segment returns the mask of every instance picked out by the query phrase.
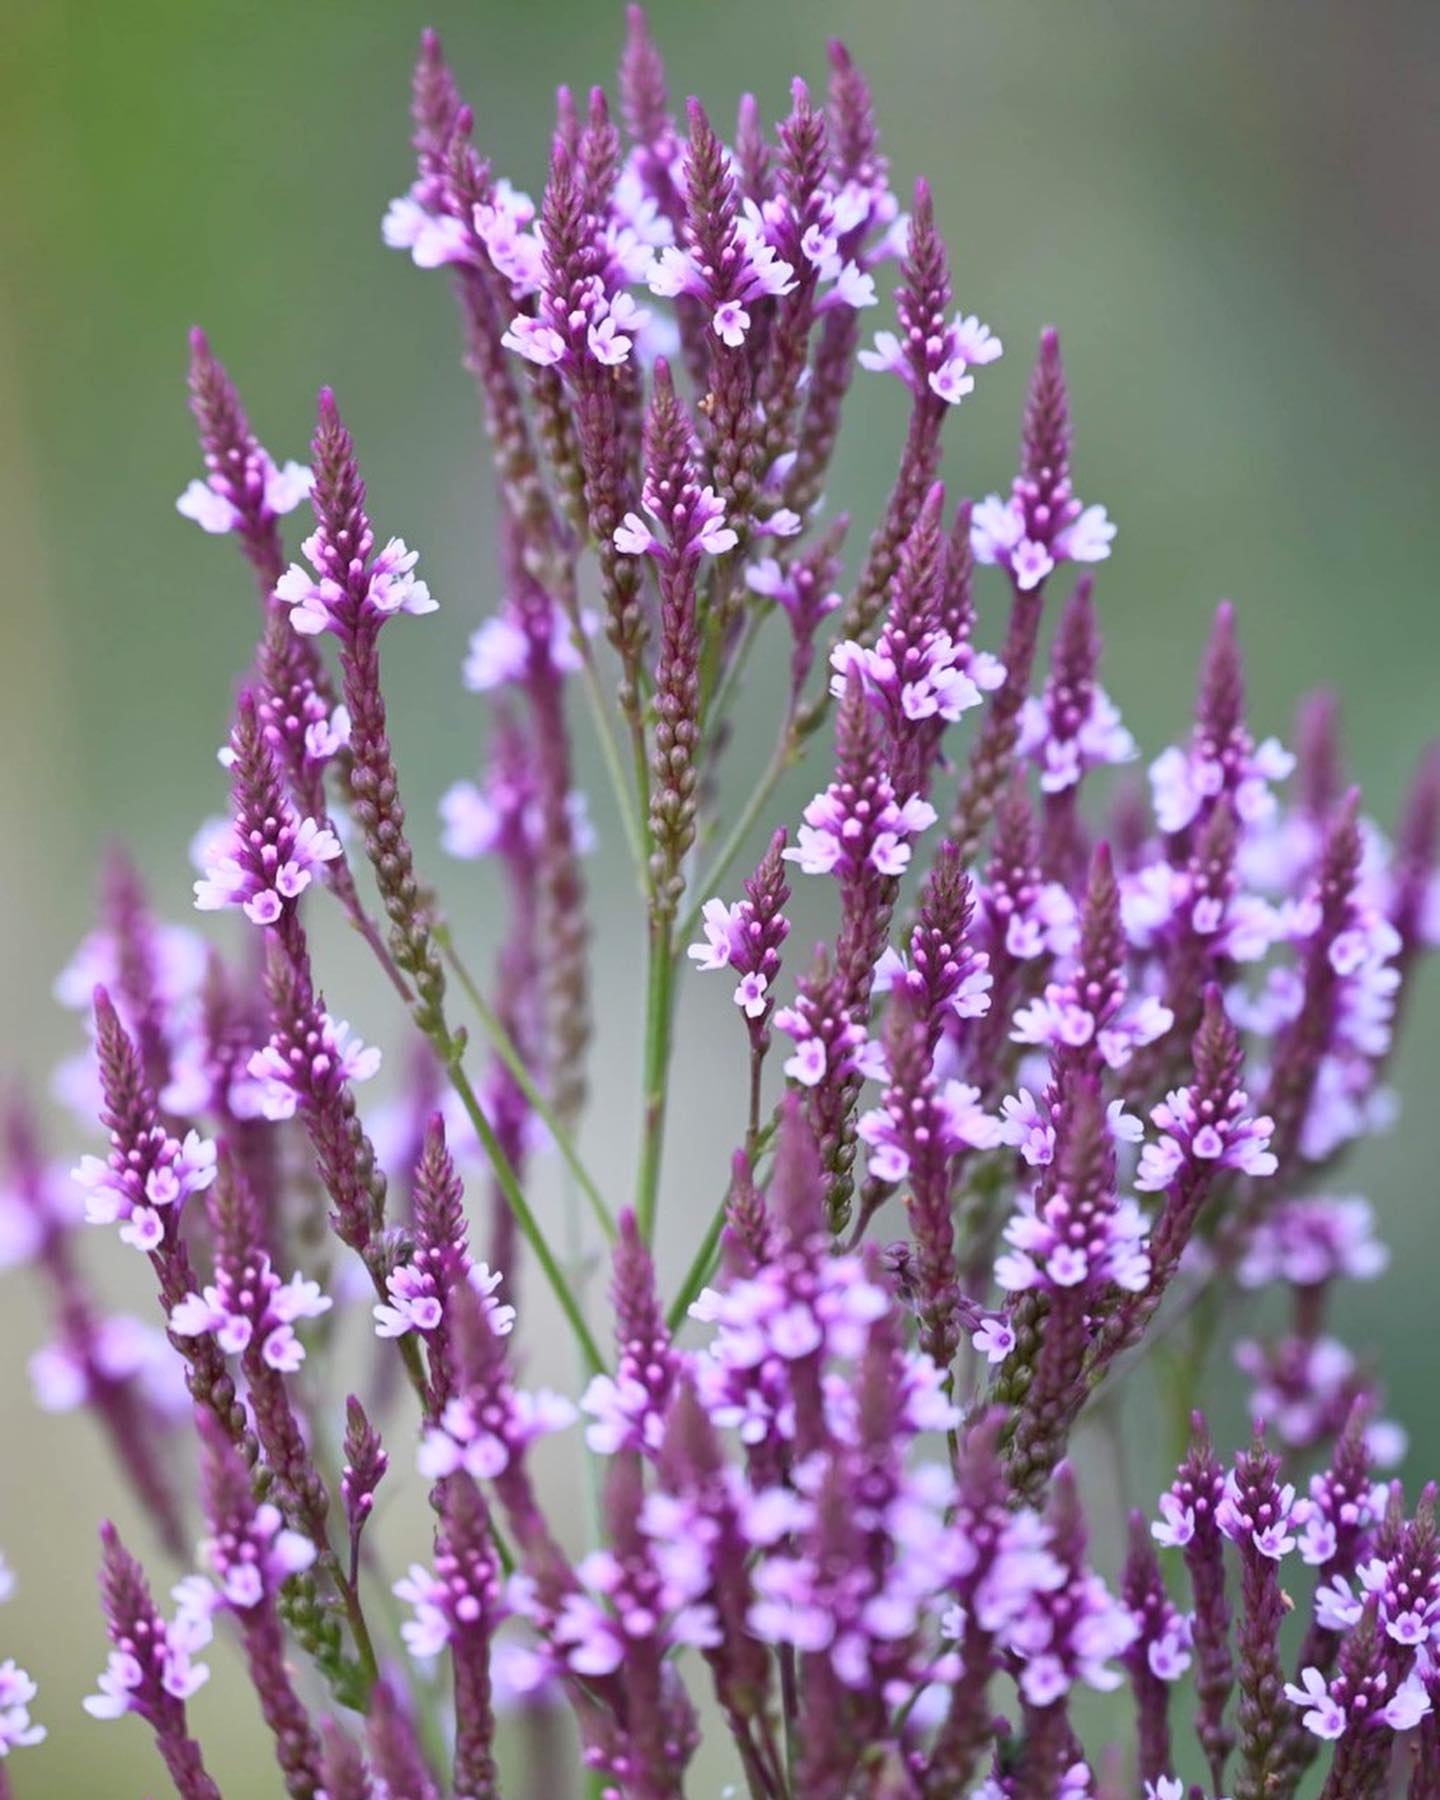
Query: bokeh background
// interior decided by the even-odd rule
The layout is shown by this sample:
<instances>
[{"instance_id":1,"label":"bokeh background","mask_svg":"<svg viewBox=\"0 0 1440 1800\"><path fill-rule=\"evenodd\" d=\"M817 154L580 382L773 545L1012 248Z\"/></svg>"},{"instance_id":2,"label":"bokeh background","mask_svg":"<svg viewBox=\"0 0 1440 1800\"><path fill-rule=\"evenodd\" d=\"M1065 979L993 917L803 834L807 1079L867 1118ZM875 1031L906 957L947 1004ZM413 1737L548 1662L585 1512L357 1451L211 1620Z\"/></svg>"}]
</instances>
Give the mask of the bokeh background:
<instances>
[{"instance_id":1,"label":"bokeh background","mask_svg":"<svg viewBox=\"0 0 1440 1800\"><path fill-rule=\"evenodd\" d=\"M49 985L90 918L99 853L112 836L130 843L165 913L187 915L189 836L224 800L214 753L256 620L235 555L175 516L171 500L198 467L183 390L184 330L202 320L277 456L302 453L317 383L333 382L357 437L380 526L417 544L443 611L386 637L395 736L425 867L435 868L433 799L480 754L484 715L457 679L466 636L495 593L486 451L444 284L380 247L380 212L409 179L407 80L417 28L438 25L497 165L539 192L554 84L609 80L622 29L618 3L372 0L199 6L175 0L8 0L0 90L6 245L0 261L0 984L5 1064L43 1094L52 1062L80 1041ZM1396 3L953 4L948 0L729 0L725 6L656 3L652 15L678 97L695 90L724 118L745 85L778 117L792 71L824 84L824 38L841 33L872 77L898 186L927 171L952 250L958 298L1003 334L1008 352L951 424L948 472L957 492L1000 488L1010 474L1028 347L1046 320L1062 326L1078 429L1077 488L1119 520L1118 552L1099 575L1110 689L1149 750L1181 734L1210 609L1222 594L1239 600L1257 723L1284 732L1298 696L1319 683L1343 689L1348 755L1378 817L1391 819L1417 746L1440 718L1435 297L1440 10ZM83 1421L33 1413L23 1365L45 1330L23 1274L0 1279L0 1541L22 1581L0 1617L0 1646L38 1676L53 1743L11 1765L20 1796L142 1795L161 1779L142 1728L93 1724L77 1709L105 1650L92 1592L96 1515L113 1510L152 1552ZM1345 1299L1350 1336L1383 1359L1392 1407L1412 1428L1414 1476L1440 1467L1435 1390L1440 989L1430 980L1415 1009L1401 1070L1402 1128L1357 1159L1352 1185L1375 1199L1396 1254L1388 1278ZM726 995L689 986L684 997L665 1251L674 1268L717 1196L739 1116L740 1050ZM603 849L594 867L601 1052L586 1153L614 1186L629 1173L639 1008L635 928L622 864ZM903 428L898 385L861 376L830 494L868 529ZM230 1800L278 1792L248 1696L218 1679L193 1708ZM399 1033L355 948L331 935L324 947L326 982L367 1037ZM453 916L479 958L493 941L489 878L465 868L445 876ZM401 1507L384 1525L395 1559L423 1548L423 1519ZM742 791L768 696L762 679L729 776ZM93 1245L95 1270L119 1295L132 1272L111 1242ZM1141 1487L1155 1472L1137 1432L1129 1460ZM990 588L982 630L998 632L999 593Z\"/></svg>"}]
</instances>

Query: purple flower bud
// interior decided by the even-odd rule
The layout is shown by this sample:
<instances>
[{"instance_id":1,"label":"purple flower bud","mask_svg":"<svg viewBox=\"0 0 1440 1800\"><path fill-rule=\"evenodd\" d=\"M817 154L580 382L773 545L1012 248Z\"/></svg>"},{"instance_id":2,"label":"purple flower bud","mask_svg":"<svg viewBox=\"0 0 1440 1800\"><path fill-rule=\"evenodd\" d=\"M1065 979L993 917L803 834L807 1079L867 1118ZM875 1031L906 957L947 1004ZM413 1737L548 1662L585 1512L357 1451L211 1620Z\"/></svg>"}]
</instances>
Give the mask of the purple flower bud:
<instances>
[{"instance_id":1,"label":"purple flower bud","mask_svg":"<svg viewBox=\"0 0 1440 1800\"><path fill-rule=\"evenodd\" d=\"M350 1582L353 1589L358 1579L361 1537L374 1509L376 1492L389 1467L389 1458L384 1449L380 1434L367 1417L358 1399L351 1394L346 1403L347 1424L344 1445L344 1459L340 1487L350 1540Z\"/></svg>"}]
</instances>

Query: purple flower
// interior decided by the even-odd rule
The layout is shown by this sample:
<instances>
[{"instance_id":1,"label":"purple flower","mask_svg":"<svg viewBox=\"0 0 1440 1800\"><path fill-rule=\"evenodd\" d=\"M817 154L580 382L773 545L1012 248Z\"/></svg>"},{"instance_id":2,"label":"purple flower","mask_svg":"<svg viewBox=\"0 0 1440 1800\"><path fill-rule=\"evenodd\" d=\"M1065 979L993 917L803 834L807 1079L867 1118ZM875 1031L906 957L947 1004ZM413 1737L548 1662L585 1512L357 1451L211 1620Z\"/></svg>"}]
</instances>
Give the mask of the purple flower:
<instances>
[{"instance_id":1,"label":"purple flower","mask_svg":"<svg viewBox=\"0 0 1440 1800\"><path fill-rule=\"evenodd\" d=\"M38 1687L25 1670L19 1667L13 1658L0 1662L0 1762L14 1749L33 1746L43 1741L47 1735L46 1728L30 1720L29 1706L38 1695Z\"/></svg>"},{"instance_id":2,"label":"purple flower","mask_svg":"<svg viewBox=\"0 0 1440 1800\"><path fill-rule=\"evenodd\" d=\"M199 1293L188 1294L170 1311L170 1329L182 1338L213 1334L221 1349L231 1355L243 1355L254 1342L265 1365L278 1372L289 1373L299 1368L306 1354L293 1329L295 1322L324 1315L334 1302L320 1292L318 1284L298 1274L283 1284L271 1269L269 1256L261 1250L240 1270L217 1267L216 1282Z\"/></svg>"},{"instance_id":3,"label":"purple flower","mask_svg":"<svg viewBox=\"0 0 1440 1800\"><path fill-rule=\"evenodd\" d=\"M1073 982L1057 981L1049 983L1042 997L1028 1003L1016 1013L1011 1038L1020 1044L1081 1049L1095 1043L1106 1064L1113 1069L1123 1068L1138 1050L1161 1038L1175 1021L1172 1011L1154 996L1143 996L1123 1013L1116 1004L1097 1014L1081 997L1080 991Z\"/></svg>"},{"instance_id":4,"label":"purple flower","mask_svg":"<svg viewBox=\"0 0 1440 1800\"><path fill-rule=\"evenodd\" d=\"M1296 1494L1293 1485L1277 1486L1272 1480L1267 1484L1247 1485L1235 1469L1227 1477L1223 1496L1215 1512L1216 1523L1223 1534L1233 1542L1249 1544L1260 1556L1278 1563L1297 1546L1291 1517Z\"/></svg>"},{"instance_id":5,"label":"purple flower","mask_svg":"<svg viewBox=\"0 0 1440 1800\"><path fill-rule=\"evenodd\" d=\"M535 1440L568 1428L576 1420L576 1409L570 1401L546 1388L531 1392L514 1390L507 1383L497 1394L478 1399L463 1394L447 1403L437 1425L425 1431L416 1463L424 1478L437 1481L462 1469L475 1480L492 1479L506 1470Z\"/></svg>"},{"instance_id":6,"label":"purple flower","mask_svg":"<svg viewBox=\"0 0 1440 1800\"><path fill-rule=\"evenodd\" d=\"M451 1645L460 1664L472 1644L481 1651L481 1666L488 1672L491 1634L510 1610L488 1529L488 1517L476 1491L462 1478L452 1479L442 1491L434 1573L413 1563L406 1577L394 1583L394 1594L413 1608L415 1616L400 1627L407 1650L417 1658L433 1657ZM511 1591L523 1590L522 1578L516 1578Z\"/></svg>"},{"instance_id":7,"label":"purple flower","mask_svg":"<svg viewBox=\"0 0 1440 1800\"><path fill-rule=\"evenodd\" d=\"M758 302L789 294L796 284L793 266L780 258L768 239L764 215L752 203L736 206L732 193L727 211L715 218L715 243L701 243L688 221L684 243L661 248L646 276L651 293L664 298L692 297L704 310L714 335L729 349L742 348L752 324L752 308ZM714 157L718 146L698 102L691 101L691 143L687 158L690 187L697 186L696 165Z\"/></svg>"},{"instance_id":8,"label":"purple flower","mask_svg":"<svg viewBox=\"0 0 1440 1800\"><path fill-rule=\"evenodd\" d=\"M1187 1087L1169 1093L1165 1101L1152 1109L1151 1119L1163 1132L1158 1142L1145 1144L1134 1184L1141 1192L1159 1192L1168 1187L1187 1160L1209 1165L1214 1169L1232 1169L1256 1178L1274 1174L1277 1164L1268 1147L1273 1126L1270 1118L1245 1115L1248 1098L1242 1090L1234 1090L1224 1111L1217 1110L1210 1098L1197 1099L1195 1090Z\"/></svg>"},{"instance_id":9,"label":"purple flower","mask_svg":"<svg viewBox=\"0 0 1440 1800\"><path fill-rule=\"evenodd\" d=\"M196 909L213 912L236 904L258 926L276 925L320 871L343 855L339 840L327 826L310 817L300 819L280 788L276 768L260 737L255 697L249 691L240 696L227 759L233 773L234 825L206 844L204 877L194 885Z\"/></svg>"},{"instance_id":10,"label":"purple flower","mask_svg":"<svg viewBox=\"0 0 1440 1800\"><path fill-rule=\"evenodd\" d=\"M1287 1335L1271 1343L1244 1338L1235 1345L1235 1362L1255 1383L1250 1403L1252 1417L1272 1425L1283 1444L1299 1451L1320 1445L1340 1431L1357 1399L1373 1402L1376 1390L1360 1371L1355 1355L1337 1337L1323 1335ZM1367 1440L1376 1463L1394 1464L1404 1457L1405 1433L1390 1421L1375 1420L1367 1428Z\"/></svg>"},{"instance_id":11,"label":"purple flower","mask_svg":"<svg viewBox=\"0 0 1440 1800\"><path fill-rule=\"evenodd\" d=\"M527 681L540 669L559 676L582 668L582 656L575 643L573 629L567 614L556 605L548 605L537 622L536 614L509 606L483 624L472 636L463 672L466 687L473 692L489 692L506 685ZM588 612L581 614L581 627L588 637L598 628L594 615Z\"/></svg>"},{"instance_id":12,"label":"purple flower","mask_svg":"<svg viewBox=\"0 0 1440 1800\"><path fill-rule=\"evenodd\" d=\"M167 1736L184 1730L184 1702L208 1681L209 1666L193 1659L211 1640L213 1633L208 1614L181 1607L172 1622L166 1623L157 1612L137 1565L128 1557L111 1527L105 1527L106 1572L111 1574L107 1608L115 1647L98 1682L99 1693L85 1698L83 1707L93 1718L111 1720L135 1711Z\"/></svg>"},{"instance_id":13,"label":"purple flower","mask_svg":"<svg viewBox=\"0 0 1440 1800\"><path fill-rule=\"evenodd\" d=\"M419 553L409 550L402 539L391 538L369 564L362 594L353 594L329 571L338 566L336 551L320 531L307 538L302 548L315 574L294 563L275 585L276 597L290 607L293 629L307 636L352 631L357 614L382 621L400 612L421 615L438 610L426 584L412 575ZM356 559L369 554L367 544Z\"/></svg>"},{"instance_id":14,"label":"purple flower","mask_svg":"<svg viewBox=\"0 0 1440 1800\"><path fill-rule=\"evenodd\" d=\"M162 1332L132 1315L114 1314L89 1322L86 1335L71 1341L63 1338L41 1347L29 1358L28 1371L34 1403L44 1411L62 1413L101 1401L106 1386L135 1382L147 1406L163 1419L180 1419L192 1409L182 1369Z\"/></svg>"},{"instance_id":15,"label":"purple flower","mask_svg":"<svg viewBox=\"0 0 1440 1800\"><path fill-rule=\"evenodd\" d=\"M303 1047L278 1034L248 1059L247 1072L259 1085L258 1106L266 1119L281 1120L293 1117L300 1102L320 1090L373 1078L381 1064L381 1050L351 1037L348 1022L333 1020L328 1013L321 1013L316 1031Z\"/></svg>"},{"instance_id":16,"label":"purple flower","mask_svg":"<svg viewBox=\"0 0 1440 1800\"><path fill-rule=\"evenodd\" d=\"M214 1589L201 1577L185 1582L177 1593L185 1616L204 1616L219 1604L245 1612L276 1596L289 1577L309 1569L315 1561L315 1547L307 1538L285 1528L280 1510L267 1502L257 1506L241 1531L229 1530L207 1539L202 1546L202 1556L218 1584Z\"/></svg>"},{"instance_id":17,"label":"purple flower","mask_svg":"<svg viewBox=\"0 0 1440 1800\"><path fill-rule=\"evenodd\" d=\"M979 1327L972 1332L971 1341L977 1353L983 1355L991 1366L996 1366L1005 1362L1015 1349L1018 1340L1014 1328L1004 1315L992 1314L985 1317Z\"/></svg>"},{"instance_id":18,"label":"purple flower","mask_svg":"<svg viewBox=\"0 0 1440 1800\"><path fill-rule=\"evenodd\" d=\"M998 688L1004 680L1004 668L991 654L974 652L968 644L954 642L946 631L937 628L924 633L915 644L906 645L898 662L895 641L884 634L876 647L870 649L851 639L836 645L831 654L831 694L842 697L852 668L858 672L868 694L881 709L916 724L932 718L952 723L982 702L982 691Z\"/></svg>"},{"instance_id":19,"label":"purple flower","mask_svg":"<svg viewBox=\"0 0 1440 1800\"><path fill-rule=\"evenodd\" d=\"M386 1282L388 1301L372 1308L378 1337L397 1338L412 1330L423 1334L433 1332L442 1320L443 1302L439 1281L430 1270L412 1262L391 1271ZM469 1285L482 1302L494 1333L503 1336L514 1330L516 1308L493 1299L504 1277L483 1262L469 1266L466 1277Z\"/></svg>"},{"instance_id":20,"label":"purple flower","mask_svg":"<svg viewBox=\"0 0 1440 1800\"><path fill-rule=\"evenodd\" d=\"M1303 1721L1306 1729L1323 1740L1336 1740L1344 1734L1347 1722L1345 1709L1333 1697L1321 1672L1313 1667L1302 1672L1302 1685L1286 1683L1285 1696L1295 1705L1304 1708Z\"/></svg>"},{"instance_id":21,"label":"purple flower","mask_svg":"<svg viewBox=\"0 0 1440 1800\"><path fill-rule=\"evenodd\" d=\"M663 536L650 528L636 512L628 512L613 534L616 549L629 556L651 556L667 566L703 555L720 556L734 548L738 540L735 530L726 524L725 505L711 486L698 487L691 481L675 495L663 491L649 478L642 489L642 502Z\"/></svg>"},{"instance_id":22,"label":"purple flower","mask_svg":"<svg viewBox=\"0 0 1440 1800\"><path fill-rule=\"evenodd\" d=\"M1042 1571L1045 1579L1037 1583L1025 1561L1016 1565L1028 1590L1003 1626L1003 1641L1021 1660L1018 1682L1027 1704L1039 1710L1056 1704L1077 1681L1101 1692L1118 1687L1123 1677L1110 1663L1129 1649L1140 1629L1124 1605L1083 1562L1084 1539L1067 1465L1058 1472L1055 1503ZM1007 1598L1008 1612L1018 1594Z\"/></svg>"},{"instance_id":23,"label":"purple flower","mask_svg":"<svg viewBox=\"0 0 1440 1800\"><path fill-rule=\"evenodd\" d=\"M1042 585L1059 561L1094 562L1108 558L1115 530L1103 506L1084 507L1074 496L1069 477L1068 409L1057 333L1046 330L1028 395L1021 473L1015 478L1009 499L992 494L973 508L970 538L971 548L977 563L1006 567L1018 592L1030 592Z\"/></svg>"},{"instance_id":24,"label":"purple flower","mask_svg":"<svg viewBox=\"0 0 1440 1800\"><path fill-rule=\"evenodd\" d=\"M1373 1208L1361 1198L1338 1199L1303 1198L1283 1201L1269 1209L1255 1226L1236 1276L1245 1287L1261 1287L1280 1280L1300 1288L1319 1288L1337 1279L1371 1280L1381 1273L1389 1261L1388 1249L1375 1237Z\"/></svg>"},{"instance_id":25,"label":"purple flower","mask_svg":"<svg viewBox=\"0 0 1440 1800\"><path fill-rule=\"evenodd\" d=\"M952 1156L966 1148L991 1149L1001 1141L999 1123L982 1109L979 1090L953 1080L944 1083L935 1098L933 1123L926 1127L926 1144L942 1156ZM861 1116L857 1129L859 1138L872 1148L867 1166L873 1178L891 1183L905 1181L911 1170L910 1136L904 1095L892 1090L886 1094L886 1104Z\"/></svg>"},{"instance_id":26,"label":"purple flower","mask_svg":"<svg viewBox=\"0 0 1440 1800\"><path fill-rule=\"evenodd\" d=\"M260 500L256 510L275 516L290 513L308 497L314 479L308 467L289 460L279 469L263 451L257 453L254 468L237 475L219 469L203 480L192 480L176 502L176 510L210 534L223 534L243 528L245 515L230 496L236 479L256 489Z\"/></svg>"},{"instance_id":27,"label":"purple flower","mask_svg":"<svg viewBox=\"0 0 1440 1800\"><path fill-rule=\"evenodd\" d=\"M859 360L864 369L895 374L914 392L922 385L947 405L957 405L974 390L974 378L968 370L996 361L1003 352L1002 342L974 315L966 316L959 312L941 334L919 343L912 327L904 343L891 331L876 332L873 349L859 351Z\"/></svg>"},{"instance_id":28,"label":"purple flower","mask_svg":"<svg viewBox=\"0 0 1440 1800\"><path fill-rule=\"evenodd\" d=\"M1062 1189L1042 1200L1033 1194L1023 1194L1003 1236L1014 1252L1001 1255L995 1265L995 1280L1007 1292L1043 1289L1052 1292L1083 1288L1093 1292L1112 1284L1132 1294L1144 1291L1149 1279L1148 1229L1144 1216L1133 1199L1115 1199L1108 1208L1077 1207Z\"/></svg>"},{"instance_id":29,"label":"purple flower","mask_svg":"<svg viewBox=\"0 0 1440 1800\"><path fill-rule=\"evenodd\" d=\"M144 1096L138 1109L121 1117L107 1094L107 1116L114 1117L109 1155L104 1159L85 1155L73 1173L86 1195L86 1221L96 1224L119 1223L121 1240L146 1253L157 1250L167 1236L166 1219L176 1219L185 1199L210 1187L216 1175L216 1144L191 1131L182 1139L175 1138L153 1117L153 1099ZM107 994L103 988L96 989L97 1020L114 1016Z\"/></svg>"},{"instance_id":30,"label":"purple flower","mask_svg":"<svg viewBox=\"0 0 1440 1800\"><path fill-rule=\"evenodd\" d=\"M577 158L563 145L552 163L537 237L523 230L534 212L528 199L507 187L494 189L490 201L475 208L472 224L490 259L506 280L512 297L523 305L533 292L535 308L515 314L500 343L539 368L558 368L572 384L587 384L596 372L624 366L651 317L625 290L646 277L656 222L642 210L629 206L634 190L619 191L612 162L601 178L605 192L588 189L590 170L583 148ZM613 133L598 90L587 137L596 148L613 143Z\"/></svg>"},{"instance_id":31,"label":"purple flower","mask_svg":"<svg viewBox=\"0 0 1440 1800\"><path fill-rule=\"evenodd\" d=\"M1043 697L1028 697L1021 708L1016 754L1039 765L1041 791L1048 796L1063 795L1076 787L1091 767L1128 763L1138 754L1134 739L1121 723L1119 712L1096 679L1101 647L1094 617L1091 580L1086 576L1078 584L1062 616L1052 656L1052 669Z\"/></svg>"},{"instance_id":32,"label":"purple flower","mask_svg":"<svg viewBox=\"0 0 1440 1800\"><path fill-rule=\"evenodd\" d=\"M885 877L899 877L909 865L912 848L907 840L936 822L935 807L916 796L898 805L888 778L881 774L869 778L858 792L851 783L836 782L806 805L796 847L784 851L785 860L795 861L806 874L834 874L840 881L852 880L869 869Z\"/></svg>"}]
</instances>

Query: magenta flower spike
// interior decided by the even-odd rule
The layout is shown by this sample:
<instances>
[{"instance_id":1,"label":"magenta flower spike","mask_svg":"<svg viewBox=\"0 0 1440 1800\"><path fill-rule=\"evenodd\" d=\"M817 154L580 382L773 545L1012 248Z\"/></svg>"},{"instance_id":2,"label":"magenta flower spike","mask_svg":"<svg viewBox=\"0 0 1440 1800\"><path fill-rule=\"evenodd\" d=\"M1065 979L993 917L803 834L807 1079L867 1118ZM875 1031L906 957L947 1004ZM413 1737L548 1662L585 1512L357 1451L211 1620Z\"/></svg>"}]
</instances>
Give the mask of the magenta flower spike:
<instances>
[{"instance_id":1,"label":"magenta flower spike","mask_svg":"<svg viewBox=\"0 0 1440 1800\"><path fill-rule=\"evenodd\" d=\"M235 1619L266 1724L272 1734L286 1793L298 1800L314 1795L320 1782L321 1745L306 1709L295 1690L286 1663L284 1635L278 1604L284 1582L309 1568L315 1559L315 1547L307 1538L286 1529L279 1511L273 1504L255 1502L248 1469L210 1416L202 1413L198 1417L203 1446L202 1495L208 1531L203 1554L214 1585L199 1577L185 1582L182 1606L200 1619L228 1611Z\"/></svg>"},{"instance_id":2,"label":"magenta flower spike","mask_svg":"<svg viewBox=\"0 0 1440 1800\"><path fill-rule=\"evenodd\" d=\"M312 477L310 469L291 460L278 467L255 437L237 392L223 365L214 357L205 334L197 327L190 333L190 398L207 470L206 479L192 481L176 502L177 510L210 534L235 533L255 572L263 598L273 605L273 590L285 567L280 520L303 503L310 491Z\"/></svg>"},{"instance_id":3,"label":"magenta flower spike","mask_svg":"<svg viewBox=\"0 0 1440 1800\"><path fill-rule=\"evenodd\" d=\"M102 1526L101 1600L113 1649L95 1695L86 1698L85 1709L94 1719L115 1720L134 1712L148 1725L180 1800L220 1800L220 1792L206 1770L200 1746L189 1734L185 1703L208 1681L210 1669L195 1658L212 1637L209 1617L183 1609L168 1623L157 1610L142 1567L125 1548L112 1524Z\"/></svg>"}]
</instances>

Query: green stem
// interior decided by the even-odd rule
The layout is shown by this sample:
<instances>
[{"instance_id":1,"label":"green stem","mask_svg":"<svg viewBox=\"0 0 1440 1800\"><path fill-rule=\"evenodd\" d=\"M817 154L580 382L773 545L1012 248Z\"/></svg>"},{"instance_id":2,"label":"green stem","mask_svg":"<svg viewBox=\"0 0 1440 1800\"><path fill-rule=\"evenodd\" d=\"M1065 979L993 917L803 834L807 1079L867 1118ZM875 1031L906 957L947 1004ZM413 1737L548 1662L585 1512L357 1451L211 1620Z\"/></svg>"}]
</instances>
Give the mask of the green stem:
<instances>
[{"instance_id":1,"label":"green stem","mask_svg":"<svg viewBox=\"0 0 1440 1800\"><path fill-rule=\"evenodd\" d=\"M646 1242L653 1238L664 1135L667 1080L672 1034L672 996L675 970L672 946L672 922L668 913L653 911L648 936L647 1000L643 1073L643 1109L635 1207L637 1223Z\"/></svg>"},{"instance_id":2,"label":"green stem","mask_svg":"<svg viewBox=\"0 0 1440 1800\"><path fill-rule=\"evenodd\" d=\"M705 737L710 740L723 723L728 706L742 676L763 624L765 615L759 608L753 608L748 616L741 641L729 668L721 675L716 691L704 708Z\"/></svg>"},{"instance_id":3,"label":"green stem","mask_svg":"<svg viewBox=\"0 0 1440 1800\"><path fill-rule=\"evenodd\" d=\"M637 810L624 769L619 746L611 727L597 668L588 643L582 641L579 646L584 684L597 737L623 826L642 885L647 879L647 860L640 814ZM639 791L644 795L644 783Z\"/></svg>"},{"instance_id":4,"label":"green stem","mask_svg":"<svg viewBox=\"0 0 1440 1800\"><path fill-rule=\"evenodd\" d=\"M576 1151L569 1134L535 1082L523 1058L500 1018L488 1004L469 970L457 952L448 925L436 925L434 935L463 988L490 1043L539 1119L544 1123L569 1170L584 1195L607 1242L614 1243L618 1232L612 1215L597 1186Z\"/></svg>"},{"instance_id":5,"label":"green stem","mask_svg":"<svg viewBox=\"0 0 1440 1800\"><path fill-rule=\"evenodd\" d=\"M727 871L744 844L786 770L796 760L800 745L800 738L792 720L787 720L764 772L702 880L694 886L695 900L675 936L675 943L683 945L689 942L697 931L705 899L716 894Z\"/></svg>"},{"instance_id":6,"label":"green stem","mask_svg":"<svg viewBox=\"0 0 1440 1800\"><path fill-rule=\"evenodd\" d=\"M572 1330L590 1373L603 1373L605 1365L566 1277L521 1189L513 1168L484 1113L463 1066L461 1042L452 1039L443 1049L451 1080L482 1145L519 1227L549 1283Z\"/></svg>"},{"instance_id":7,"label":"green stem","mask_svg":"<svg viewBox=\"0 0 1440 1800\"><path fill-rule=\"evenodd\" d=\"M358 1585L350 1582L335 1551L327 1549L321 1559L321 1564L341 1596L355 1648L365 1692L369 1694L378 1678L379 1666L358 1590Z\"/></svg>"},{"instance_id":8,"label":"green stem","mask_svg":"<svg viewBox=\"0 0 1440 1800\"><path fill-rule=\"evenodd\" d=\"M667 1316L667 1325L672 1334L679 1330L687 1317L689 1308L713 1274L719 1245L726 1220L729 1196L728 1192L714 1213Z\"/></svg>"},{"instance_id":9,"label":"green stem","mask_svg":"<svg viewBox=\"0 0 1440 1800\"><path fill-rule=\"evenodd\" d=\"M639 879L642 893L649 895L653 892L653 874L651 863L654 844L650 821L650 776L649 759L643 719L638 713L629 717L632 765L639 802L639 827L641 847L639 854Z\"/></svg>"},{"instance_id":10,"label":"green stem","mask_svg":"<svg viewBox=\"0 0 1440 1800\"><path fill-rule=\"evenodd\" d=\"M565 1252L567 1273L573 1291L584 1299L588 1285L582 1215L573 1180L564 1183ZM589 1448L582 1432L577 1440L594 1543L598 1545L604 1542L605 1535L599 1459ZM579 1372L581 1386L585 1384L588 1372L581 1361Z\"/></svg>"}]
</instances>

